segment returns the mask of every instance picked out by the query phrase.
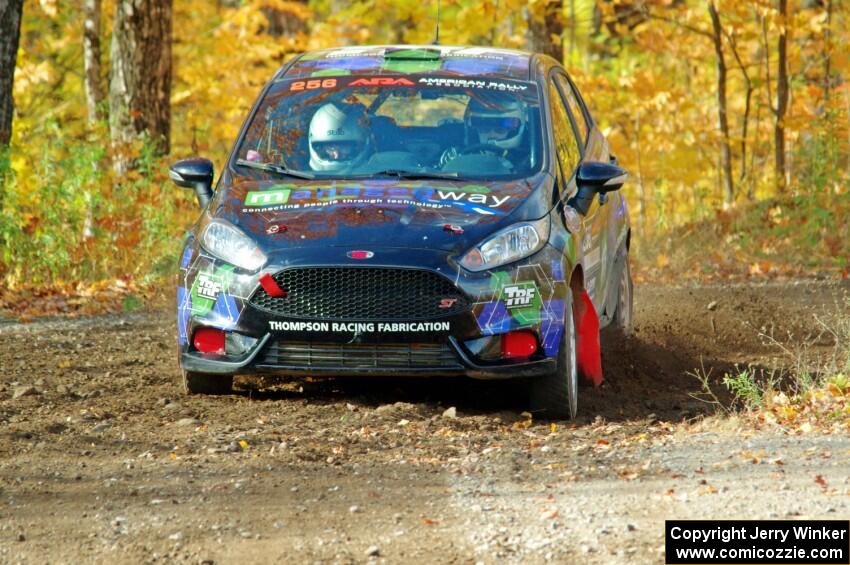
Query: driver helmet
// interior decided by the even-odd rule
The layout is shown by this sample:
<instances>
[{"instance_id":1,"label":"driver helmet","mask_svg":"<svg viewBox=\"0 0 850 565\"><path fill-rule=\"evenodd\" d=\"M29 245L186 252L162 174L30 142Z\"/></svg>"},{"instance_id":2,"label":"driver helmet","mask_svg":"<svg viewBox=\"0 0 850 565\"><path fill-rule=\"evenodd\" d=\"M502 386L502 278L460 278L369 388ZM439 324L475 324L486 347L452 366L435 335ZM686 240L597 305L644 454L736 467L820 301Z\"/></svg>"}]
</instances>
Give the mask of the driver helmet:
<instances>
[{"instance_id":1,"label":"driver helmet","mask_svg":"<svg viewBox=\"0 0 850 565\"><path fill-rule=\"evenodd\" d=\"M368 121L364 107L357 105L345 105L343 109L332 103L327 103L318 109L311 119L308 137L311 168L316 171L334 171L349 170L364 162L371 153L371 137L368 132Z\"/></svg>"},{"instance_id":2,"label":"driver helmet","mask_svg":"<svg viewBox=\"0 0 850 565\"><path fill-rule=\"evenodd\" d=\"M469 144L479 143L488 144L504 149L514 149L521 144L526 122L526 108L521 102L514 100L483 100L472 97L465 112L464 120Z\"/></svg>"}]
</instances>

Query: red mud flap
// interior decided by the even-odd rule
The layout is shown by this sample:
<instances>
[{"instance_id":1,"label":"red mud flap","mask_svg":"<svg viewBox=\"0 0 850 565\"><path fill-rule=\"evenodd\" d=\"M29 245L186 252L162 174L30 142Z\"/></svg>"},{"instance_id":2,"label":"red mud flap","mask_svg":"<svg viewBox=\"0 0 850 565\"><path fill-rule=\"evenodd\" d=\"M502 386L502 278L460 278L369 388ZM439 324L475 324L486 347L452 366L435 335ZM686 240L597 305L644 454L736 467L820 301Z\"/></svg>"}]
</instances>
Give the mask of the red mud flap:
<instances>
[{"instance_id":1,"label":"red mud flap","mask_svg":"<svg viewBox=\"0 0 850 565\"><path fill-rule=\"evenodd\" d=\"M599 319L591 300L587 292L582 290L576 309L577 346L576 357L579 374L595 386L599 386L603 379L599 330Z\"/></svg>"}]
</instances>

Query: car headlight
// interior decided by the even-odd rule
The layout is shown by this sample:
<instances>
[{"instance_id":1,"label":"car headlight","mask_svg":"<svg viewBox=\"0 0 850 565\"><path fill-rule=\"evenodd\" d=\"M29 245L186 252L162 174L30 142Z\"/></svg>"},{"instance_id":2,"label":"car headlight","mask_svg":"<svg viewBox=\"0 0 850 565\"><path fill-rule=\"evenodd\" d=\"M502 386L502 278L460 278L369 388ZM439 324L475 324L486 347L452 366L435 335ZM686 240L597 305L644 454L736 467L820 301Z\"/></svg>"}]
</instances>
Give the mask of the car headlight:
<instances>
[{"instance_id":1,"label":"car headlight","mask_svg":"<svg viewBox=\"0 0 850 565\"><path fill-rule=\"evenodd\" d=\"M240 268L250 271L255 271L266 265L267 257L252 239L247 236L237 228L229 223L219 219L211 220L204 230L201 241L205 249L217 257Z\"/></svg>"},{"instance_id":2,"label":"car headlight","mask_svg":"<svg viewBox=\"0 0 850 565\"><path fill-rule=\"evenodd\" d=\"M493 268L525 258L537 252L545 246L549 238L550 222L548 215L539 220L528 222L521 222L499 231L464 254L460 261L461 266L471 271L480 271Z\"/></svg>"}]
</instances>

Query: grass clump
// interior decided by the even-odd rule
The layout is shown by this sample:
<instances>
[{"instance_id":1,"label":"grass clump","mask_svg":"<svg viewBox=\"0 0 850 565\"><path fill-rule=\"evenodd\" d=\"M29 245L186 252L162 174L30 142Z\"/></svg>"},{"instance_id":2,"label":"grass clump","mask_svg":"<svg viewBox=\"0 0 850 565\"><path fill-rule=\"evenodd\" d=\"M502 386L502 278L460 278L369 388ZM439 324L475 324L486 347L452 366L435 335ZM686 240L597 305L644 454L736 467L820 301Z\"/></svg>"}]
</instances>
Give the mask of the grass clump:
<instances>
[{"instance_id":1,"label":"grass clump","mask_svg":"<svg viewBox=\"0 0 850 565\"><path fill-rule=\"evenodd\" d=\"M723 374L719 381L723 392L717 391L711 372L703 367L690 374L700 382L700 390L691 396L712 405L720 412L727 414L740 414L762 423L773 424L804 432L817 429L824 431L850 431L850 299L843 309L844 314L832 323L817 321L834 344L828 352L810 342L792 346L781 343L771 336L760 335L783 352L787 362L785 368L773 369L752 365L742 367L736 366L734 370ZM818 340L823 341L824 334Z\"/></svg>"}]
</instances>

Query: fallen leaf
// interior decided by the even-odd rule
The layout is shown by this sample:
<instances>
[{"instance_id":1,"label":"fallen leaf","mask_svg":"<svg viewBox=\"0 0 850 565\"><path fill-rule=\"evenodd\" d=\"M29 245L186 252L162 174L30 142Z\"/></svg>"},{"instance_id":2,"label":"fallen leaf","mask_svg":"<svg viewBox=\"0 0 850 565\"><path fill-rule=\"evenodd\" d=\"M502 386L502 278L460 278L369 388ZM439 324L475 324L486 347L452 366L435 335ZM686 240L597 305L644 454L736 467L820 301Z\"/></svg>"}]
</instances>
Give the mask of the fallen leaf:
<instances>
[{"instance_id":1,"label":"fallen leaf","mask_svg":"<svg viewBox=\"0 0 850 565\"><path fill-rule=\"evenodd\" d=\"M558 510L556 509L544 509L541 514L541 518L544 519L553 519L557 517L558 515Z\"/></svg>"},{"instance_id":2,"label":"fallen leaf","mask_svg":"<svg viewBox=\"0 0 850 565\"><path fill-rule=\"evenodd\" d=\"M247 450L249 447L249 445L247 441L245 440L240 440L238 443L240 447L244 450Z\"/></svg>"}]
</instances>

